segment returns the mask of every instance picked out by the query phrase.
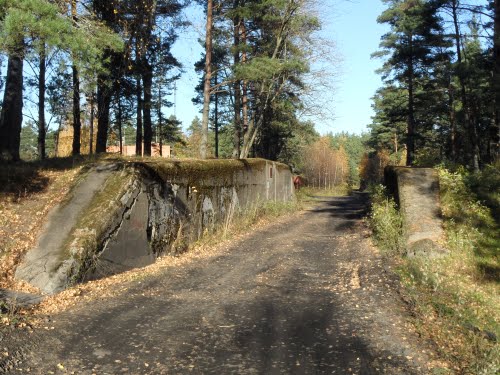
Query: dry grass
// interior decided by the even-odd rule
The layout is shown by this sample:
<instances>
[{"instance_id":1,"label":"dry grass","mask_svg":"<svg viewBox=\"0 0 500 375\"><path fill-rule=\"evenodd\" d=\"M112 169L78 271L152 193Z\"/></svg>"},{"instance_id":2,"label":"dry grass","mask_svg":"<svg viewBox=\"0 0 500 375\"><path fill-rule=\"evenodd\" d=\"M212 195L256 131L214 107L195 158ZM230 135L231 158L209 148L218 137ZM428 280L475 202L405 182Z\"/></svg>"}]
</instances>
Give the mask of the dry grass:
<instances>
[{"instance_id":1,"label":"dry grass","mask_svg":"<svg viewBox=\"0 0 500 375\"><path fill-rule=\"evenodd\" d=\"M42 227L46 216L53 207L62 201L75 183L87 162L80 159L55 159L44 162L22 163L8 164L0 168L0 288L13 288L15 283L13 279L13 274L18 264L27 251L34 246L38 233ZM29 289L21 283L17 287L24 290Z\"/></svg>"},{"instance_id":2,"label":"dry grass","mask_svg":"<svg viewBox=\"0 0 500 375\"><path fill-rule=\"evenodd\" d=\"M316 197L339 196L345 196L351 194L352 190L348 184L341 184L343 185L333 186L329 189L315 188L307 186L300 189L299 194L300 196L305 198L308 197Z\"/></svg>"}]
</instances>

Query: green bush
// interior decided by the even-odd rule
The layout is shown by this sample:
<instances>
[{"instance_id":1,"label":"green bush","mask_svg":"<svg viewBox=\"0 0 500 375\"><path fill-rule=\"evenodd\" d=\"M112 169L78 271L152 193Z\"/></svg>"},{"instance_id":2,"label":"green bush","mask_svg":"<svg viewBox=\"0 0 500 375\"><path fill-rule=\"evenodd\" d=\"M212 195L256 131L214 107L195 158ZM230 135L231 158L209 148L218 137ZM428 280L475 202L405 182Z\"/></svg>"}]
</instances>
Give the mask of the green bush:
<instances>
[{"instance_id":1,"label":"green bush","mask_svg":"<svg viewBox=\"0 0 500 375\"><path fill-rule=\"evenodd\" d=\"M485 205L491 208L493 215L497 222L500 222L500 162L493 165L486 165L480 172L468 175L466 181L470 188Z\"/></svg>"},{"instance_id":2,"label":"green bush","mask_svg":"<svg viewBox=\"0 0 500 375\"><path fill-rule=\"evenodd\" d=\"M377 185L371 188L371 201L372 199L371 212L369 218L369 222L377 245L380 249L391 255L402 254L406 251L406 237L404 227L404 220L395 203L393 198L389 198L386 193L385 187L381 185Z\"/></svg>"},{"instance_id":3,"label":"green bush","mask_svg":"<svg viewBox=\"0 0 500 375\"><path fill-rule=\"evenodd\" d=\"M492 218L489 209L481 203L470 187L470 181L475 180L480 186L482 182L480 174L472 175L464 169L460 169L455 172L451 172L447 169L441 168L439 172L441 196L444 213L444 216L473 226L493 225ZM489 191L495 191L494 187L490 187Z\"/></svg>"}]
</instances>

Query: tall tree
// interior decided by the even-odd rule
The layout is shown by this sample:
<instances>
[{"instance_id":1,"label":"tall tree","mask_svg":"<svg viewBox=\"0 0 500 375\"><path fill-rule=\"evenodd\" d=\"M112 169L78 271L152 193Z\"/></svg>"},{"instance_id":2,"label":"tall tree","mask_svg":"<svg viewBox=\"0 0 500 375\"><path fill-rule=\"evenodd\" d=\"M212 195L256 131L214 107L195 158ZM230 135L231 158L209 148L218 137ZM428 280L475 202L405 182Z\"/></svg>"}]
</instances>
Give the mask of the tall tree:
<instances>
[{"instance_id":1,"label":"tall tree","mask_svg":"<svg viewBox=\"0 0 500 375\"><path fill-rule=\"evenodd\" d=\"M16 53L12 51L8 59L6 83L5 91L4 95L0 120L0 158L4 160L19 160L20 138L22 123L22 114L23 100L22 96L23 88L23 60L22 49Z\"/></svg>"},{"instance_id":2,"label":"tall tree","mask_svg":"<svg viewBox=\"0 0 500 375\"><path fill-rule=\"evenodd\" d=\"M209 118L210 102L212 69L211 57L212 59L212 39L213 17L213 0L207 0L206 24L205 33L205 62L203 98L202 126L200 148L200 156L203 160L207 158L208 128Z\"/></svg>"},{"instance_id":3,"label":"tall tree","mask_svg":"<svg viewBox=\"0 0 500 375\"><path fill-rule=\"evenodd\" d=\"M43 160L46 156L46 147L45 143L46 139L46 130L45 109L46 87L46 66L47 68L46 50L44 42L40 50L39 69L38 96L39 103L38 106L38 130L37 147L39 158Z\"/></svg>"},{"instance_id":4,"label":"tall tree","mask_svg":"<svg viewBox=\"0 0 500 375\"><path fill-rule=\"evenodd\" d=\"M73 94L73 132L72 155L79 155L80 153L81 130L80 97L80 81L79 72L77 67L75 63L73 63L72 68ZM71 17L76 28L78 24L77 5L77 0L71 0Z\"/></svg>"},{"instance_id":5,"label":"tall tree","mask_svg":"<svg viewBox=\"0 0 500 375\"><path fill-rule=\"evenodd\" d=\"M500 0L494 0L493 7L494 11L493 15L494 19L493 42L494 56L494 64L492 84L494 96L494 119L490 122L489 141L489 156L490 161L497 160L500 156Z\"/></svg>"},{"instance_id":6,"label":"tall tree","mask_svg":"<svg viewBox=\"0 0 500 375\"><path fill-rule=\"evenodd\" d=\"M418 81L426 76L431 78L432 68L437 60L436 49L448 45L447 41L443 37L441 24L437 11L439 4L423 0L383 0L389 7L378 17L378 22L388 24L392 30L381 38L381 51L374 56L388 56L382 69L384 80L399 82L407 91L408 96L407 111L407 132L406 136L407 156L406 164L410 167L414 163L416 148L416 139L419 135L415 113L415 94L418 89Z\"/></svg>"},{"instance_id":7,"label":"tall tree","mask_svg":"<svg viewBox=\"0 0 500 375\"><path fill-rule=\"evenodd\" d=\"M106 153L106 148L109 128L110 126L110 110L113 92L112 87L112 83L116 77L114 68L117 66L116 61L119 55L111 46L104 47L103 60L104 60L103 69L98 73L97 80L97 125L96 148L96 153ZM118 19L118 8L114 1L102 0L94 0L92 4L94 13L106 26L118 33L120 30Z\"/></svg>"},{"instance_id":8,"label":"tall tree","mask_svg":"<svg viewBox=\"0 0 500 375\"><path fill-rule=\"evenodd\" d=\"M239 158L241 151L241 114L241 82L236 76L233 83L234 97L234 143L233 158ZM240 64L240 38L241 26L243 22L237 12L233 16L233 66L235 67ZM234 0L234 10L237 10L240 4L240 0Z\"/></svg>"}]
</instances>

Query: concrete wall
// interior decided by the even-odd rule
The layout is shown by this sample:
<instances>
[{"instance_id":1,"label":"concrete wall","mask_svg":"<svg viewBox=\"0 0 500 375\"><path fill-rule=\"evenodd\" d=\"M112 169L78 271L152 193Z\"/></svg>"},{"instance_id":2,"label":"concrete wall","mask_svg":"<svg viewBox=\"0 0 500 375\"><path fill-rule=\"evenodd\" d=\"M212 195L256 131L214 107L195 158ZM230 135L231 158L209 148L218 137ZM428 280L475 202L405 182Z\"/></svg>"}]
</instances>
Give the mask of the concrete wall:
<instances>
[{"instance_id":1,"label":"concrete wall","mask_svg":"<svg viewBox=\"0 0 500 375\"><path fill-rule=\"evenodd\" d=\"M53 210L39 238L37 247L30 251L16 272L16 277L27 281L47 293L55 293L74 283L97 278L153 263L157 257L163 254L175 254L184 251L190 243L200 238L204 233L225 225L239 212L267 201L289 202L295 198L291 170L285 165L260 159L237 160L181 161L152 159L144 162L114 162L91 169L85 173L64 204Z\"/></svg>"},{"instance_id":2,"label":"concrete wall","mask_svg":"<svg viewBox=\"0 0 500 375\"><path fill-rule=\"evenodd\" d=\"M413 256L417 255L436 256L445 253L445 249L439 244L443 241L444 233L442 225L439 192L439 177L437 171L431 168L414 168L395 166L387 166L384 171L384 176L385 184L389 192L394 196L405 221L405 227L407 239L407 256Z\"/></svg>"}]
</instances>

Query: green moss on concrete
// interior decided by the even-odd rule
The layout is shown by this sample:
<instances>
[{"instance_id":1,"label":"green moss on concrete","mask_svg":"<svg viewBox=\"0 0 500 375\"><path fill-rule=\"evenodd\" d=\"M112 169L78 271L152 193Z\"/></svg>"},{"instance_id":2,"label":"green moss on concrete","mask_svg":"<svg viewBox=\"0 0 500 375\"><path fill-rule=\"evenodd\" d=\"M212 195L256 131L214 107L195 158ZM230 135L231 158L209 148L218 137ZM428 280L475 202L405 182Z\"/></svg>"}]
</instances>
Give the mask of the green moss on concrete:
<instances>
[{"instance_id":1,"label":"green moss on concrete","mask_svg":"<svg viewBox=\"0 0 500 375\"><path fill-rule=\"evenodd\" d=\"M92 268L106 234L109 230L110 223L114 222L117 214L123 209L123 204L120 200L130 187L131 183L137 178L136 172L131 168L125 168L123 164L118 171L113 172L105 182L102 189L94 196L89 205L82 213L73 229L65 242L64 247L61 252L61 262L65 259L73 258L77 260L76 265L70 272L69 278L73 283L81 281L84 276L86 271Z\"/></svg>"},{"instance_id":2,"label":"green moss on concrete","mask_svg":"<svg viewBox=\"0 0 500 375\"><path fill-rule=\"evenodd\" d=\"M176 177L186 178L189 180L197 180L215 176L222 177L232 178L235 172L253 169L265 169L266 161L262 159L253 159L235 160L231 159L217 160L200 160L196 159L186 160L154 159L150 159L134 163L152 170L163 180L166 181Z\"/></svg>"}]
</instances>

